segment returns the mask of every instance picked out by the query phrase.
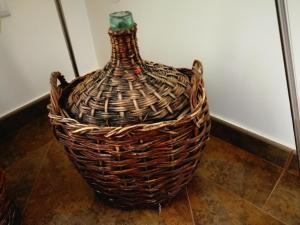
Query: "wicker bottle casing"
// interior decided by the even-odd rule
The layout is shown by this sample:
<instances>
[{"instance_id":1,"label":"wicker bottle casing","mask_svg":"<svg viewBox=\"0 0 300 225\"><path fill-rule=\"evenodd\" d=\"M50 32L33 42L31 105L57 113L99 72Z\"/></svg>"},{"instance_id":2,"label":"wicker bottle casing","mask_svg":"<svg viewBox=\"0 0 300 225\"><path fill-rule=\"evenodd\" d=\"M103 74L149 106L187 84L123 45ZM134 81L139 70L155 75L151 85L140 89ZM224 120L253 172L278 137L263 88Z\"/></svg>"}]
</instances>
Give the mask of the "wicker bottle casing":
<instances>
[{"instance_id":1,"label":"wicker bottle casing","mask_svg":"<svg viewBox=\"0 0 300 225\"><path fill-rule=\"evenodd\" d=\"M178 69L160 64L146 61L141 58L138 50L136 38L136 24L126 29L109 30L112 46L112 55L111 60L103 70L96 71L76 79L67 85L60 73L56 72L51 75L51 100L49 116L57 138L65 147L66 152L70 159L81 174L100 197L120 207L147 206L156 206L167 201L178 193L191 179L197 167L209 135L210 123L207 101L202 76L202 66L199 61L195 61L192 69ZM57 86L57 80L62 82L62 86Z\"/></svg>"},{"instance_id":2,"label":"wicker bottle casing","mask_svg":"<svg viewBox=\"0 0 300 225\"><path fill-rule=\"evenodd\" d=\"M142 60L139 53L136 36L136 28L135 24L132 28L123 30L109 30L112 47L112 53L111 60L102 71L97 71L87 76L84 81L77 85L68 97L66 108L72 117L83 123L94 124L102 126L121 126L143 122L148 123L177 118L185 109L189 108L190 81L187 75L174 68L167 66Z\"/></svg>"}]
</instances>

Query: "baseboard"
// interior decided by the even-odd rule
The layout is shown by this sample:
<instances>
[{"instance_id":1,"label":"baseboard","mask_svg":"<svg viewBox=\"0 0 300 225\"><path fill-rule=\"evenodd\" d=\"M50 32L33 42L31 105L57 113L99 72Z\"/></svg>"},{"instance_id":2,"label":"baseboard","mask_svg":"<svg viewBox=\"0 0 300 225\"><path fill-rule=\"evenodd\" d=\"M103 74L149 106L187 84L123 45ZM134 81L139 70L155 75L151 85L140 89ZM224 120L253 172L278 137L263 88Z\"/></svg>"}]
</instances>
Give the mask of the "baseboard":
<instances>
[{"instance_id":1,"label":"baseboard","mask_svg":"<svg viewBox=\"0 0 300 225\"><path fill-rule=\"evenodd\" d=\"M47 113L47 106L49 103L50 99L49 94L47 94L30 103L25 105L10 113L0 118L0 140L3 139L8 136L15 133L18 129L26 124L30 121L34 120L37 117L43 114Z\"/></svg>"},{"instance_id":2,"label":"baseboard","mask_svg":"<svg viewBox=\"0 0 300 225\"><path fill-rule=\"evenodd\" d=\"M294 170L298 170L298 166L296 154L294 150L254 133L220 119L212 116L212 129L211 134L223 140L241 148L261 158L281 167L283 167L288 159L288 155L292 152L294 155L290 165L290 169Z\"/></svg>"},{"instance_id":3,"label":"baseboard","mask_svg":"<svg viewBox=\"0 0 300 225\"><path fill-rule=\"evenodd\" d=\"M212 135L222 139L247 151L258 156L263 159L271 162L281 167L283 167L289 155L292 150L282 145L277 143L239 127L218 118L212 116ZM47 104L49 104L49 93L40 98L6 115L0 119L0 135L1 139L6 136L13 133L21 127L30 121L34 120L36 117L47 113ZM296 154L291 163L291 168L297 170L297 160Z\"/></svg>"}]
</instances>

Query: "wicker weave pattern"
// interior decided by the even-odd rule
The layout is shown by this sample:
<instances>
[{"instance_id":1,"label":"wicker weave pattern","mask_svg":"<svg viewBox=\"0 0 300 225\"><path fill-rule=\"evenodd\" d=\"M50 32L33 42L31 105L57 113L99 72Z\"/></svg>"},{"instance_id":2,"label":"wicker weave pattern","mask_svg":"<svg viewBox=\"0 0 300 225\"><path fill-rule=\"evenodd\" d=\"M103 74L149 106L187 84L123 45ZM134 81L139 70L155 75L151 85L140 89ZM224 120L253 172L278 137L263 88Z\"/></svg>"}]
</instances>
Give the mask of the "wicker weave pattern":
<instances>
[{"instance_id":1,"label":"wicker weave pattern","mask_svg":"<svg viewBox=\"0 0 300 225\"><path fill-rule=\"evenodd\" d=\"M16 223L15 221L16 217L16 213L15 208L12 202L7 198L6 191L4 174L0 169L0 225L15 225Z\"/></svg>"},{"instance_id":2,"label":"wicker weave pattern","mask_svg":"<svg viewBox=\"0 0 300 225\"><path fill-rule=\"evenodd\" d=\"M59 104L60 99L65 93L57 85L57 79L61 78L60 73L53 73L51 80L52 85L50 111L49 116L57 138L65 147L67 155L91 187L103 198L124 207L141 206L151 206L163 203L174 196L190 181L198 164L206 142L209 136L210 124L207 101L202 78L202 68L200 62L195 62L192 70L182 69L177 70L185 73L187 77L191 76L191 85L189 96L189 105L183 114L176 119L149 124L143 123L122 127L103 127L95 125L83 124L72 118L68 114ZM79 78L71 83L84 83L85 79L90 80L93 74Z\"/></svg>"},{"instance_id":3,"label":"wicker weave pattern","mask_svg":"<svg viewBox=\"0 0 300 225\"><path fill-rule=\"evenodd\" d=\"M68 103L67 107L71 115L79 121L84 123L108 126L116 126L140 123L150 123L177 118L184 109L189 108L190 82L187 76L174 68L160 64L144 61L140 57L137 45L136 34L136 26L130 29L118 31L109 31L112 47L112 55L111 60L102 71L97 71L89 75L78 85L77 85L68 98Z\"/></svg>"}]
</instances>

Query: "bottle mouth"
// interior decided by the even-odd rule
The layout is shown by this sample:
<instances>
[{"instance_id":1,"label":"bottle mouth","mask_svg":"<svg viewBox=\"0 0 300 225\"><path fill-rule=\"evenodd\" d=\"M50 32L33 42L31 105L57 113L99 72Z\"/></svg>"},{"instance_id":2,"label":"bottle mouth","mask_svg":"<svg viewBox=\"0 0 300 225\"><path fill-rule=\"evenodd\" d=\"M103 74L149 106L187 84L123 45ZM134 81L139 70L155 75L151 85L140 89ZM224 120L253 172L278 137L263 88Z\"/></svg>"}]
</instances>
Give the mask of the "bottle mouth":
<instances>
[{"instance_id":1,"label":"bottle mouth","mask_svg":"<svg viewBox=\"0 0 300 225\"><path fill-rule=\"evenodd\" d=\"M133 19L132 13L129 11L118 11L120 12L116 12L109 14L109 16L110 28L114 30L127 29L131 28L135 26L135 23Z\"/></svg>"}]
</instances>

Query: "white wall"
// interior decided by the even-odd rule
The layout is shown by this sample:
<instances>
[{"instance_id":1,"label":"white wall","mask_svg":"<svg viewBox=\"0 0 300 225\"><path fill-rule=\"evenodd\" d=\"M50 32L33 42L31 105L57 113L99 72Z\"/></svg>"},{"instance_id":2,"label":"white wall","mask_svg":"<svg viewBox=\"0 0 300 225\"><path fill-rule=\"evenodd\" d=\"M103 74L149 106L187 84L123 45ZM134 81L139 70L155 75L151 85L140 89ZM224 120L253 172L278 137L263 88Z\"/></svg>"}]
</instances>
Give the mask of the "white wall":
<instances>
[{"instance_id":1,"label":"white wall","mask_svg":"<svg viewBox=\"0 0 300 225\"><path fill-rule=\"evenodd\" d=\"M84 0L61 0L62 4L66 21L72 44L77 64L78 68L80 74L84 74L90 72L99 68L97 59L93 40L90 27L89 19L87 15L86 5Z\"/></svg>"},{"instance_id":2,"label":"white wall","mask_svg":"<svg viewBox=\"0 0 300 225\"><path fill-rule=\"evenodd\" d=\"M177 0L153 1L139 0L103 0L99 1L93 0L62 0L63 5L80 73L84 73L103 66L110 57L110 45L107 33L108 25L108 14L113 11L124 10L131 10L138 25L138 34L141 53L144 58L171 65L190 67L194 58L200 58L205 66L205 77L209 98L211 113L220 118L287 146L294 147L292 128L277 25L275 8L273 0L262 1L258 0L249 1L245 0L195 0L183 1ZM0 20L0 117L17 108L43 95L49 91L49 75L51 71L58 70L66 74L69 80L73 78L71 66L55 7L53 1L45 0L7 0L11 16ZM296 71L300 72L300 41L299 16L300 4L298 0L289 0L291 24L296 66ZM297 84L300 88L300 77Z\"/></svg>"},{"instance_id":3,"label":"white wall","mask_svg":"<svg viewBox=\"0 0 300 225\"><path fill-rule=\"evenodd\" d=\"M194 58L199 58L203 61L205 68L205 78L211 112L215 116L249 130L286 146L294 148L294 144L292 128L285 77L276 17L275 5L273 0L228 0L224 1L218 0L191 0L187 1L175 0L153 1L141 0L85 0L87 8L93 35L99 65L103 66L110 57L110 45L107 33L108 25L108 14L113 11L126 10L131 10L138 25L138 35L141 54L145 59L161 62L171 65L190 67Z\"/></svg>"},{"instance_id":4,"label":"white wall","mask_svg":"<svg viewBox=\"0 0 300 225\"><path fill-rule=\"evenodd\" d=\"M0 19L0 117L27 103L32 101L49 92L50 88L49 83L50 72L58 70L65 74L67 79L73 79L73 73L66 46L55 6L53 0L8 0L7 3L11 13L10 17ZM84 3L84 0L78 0L76 1L64 0L63 5L67 14L67 19L74 25L70 25L70 31L74 43L74 47L79 66L79 71L83 73L89 71L98 67L95 54Z\"/></svg>"}]
</instances>

